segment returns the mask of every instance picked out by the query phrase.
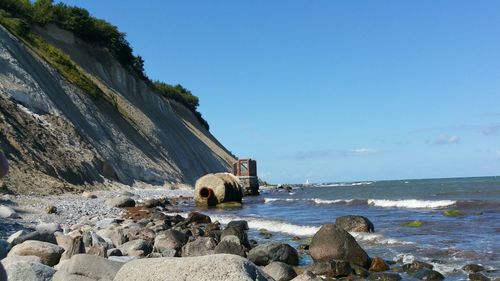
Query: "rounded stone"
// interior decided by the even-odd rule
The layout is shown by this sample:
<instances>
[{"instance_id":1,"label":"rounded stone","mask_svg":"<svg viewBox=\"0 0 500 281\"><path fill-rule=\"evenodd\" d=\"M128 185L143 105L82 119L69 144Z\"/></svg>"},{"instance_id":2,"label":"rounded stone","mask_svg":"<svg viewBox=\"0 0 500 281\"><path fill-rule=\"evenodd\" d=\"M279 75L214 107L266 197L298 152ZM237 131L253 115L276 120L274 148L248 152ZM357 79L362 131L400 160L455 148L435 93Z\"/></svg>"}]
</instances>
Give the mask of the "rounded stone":
<instances>
[{"instance_id":1,"label":"rounded stone","mask_svg":"<svg viewBox=\"0 0 500 281\"><path fill-rule=\"evenodd\" d=\"M370 265L370 259L366 253L349 233L341 228L333 224L324 224L313 237L309 249L311 257L316 261L342 260L346 260L354 264L361 266L368 269Z\"/></svg>"}]
</instances>

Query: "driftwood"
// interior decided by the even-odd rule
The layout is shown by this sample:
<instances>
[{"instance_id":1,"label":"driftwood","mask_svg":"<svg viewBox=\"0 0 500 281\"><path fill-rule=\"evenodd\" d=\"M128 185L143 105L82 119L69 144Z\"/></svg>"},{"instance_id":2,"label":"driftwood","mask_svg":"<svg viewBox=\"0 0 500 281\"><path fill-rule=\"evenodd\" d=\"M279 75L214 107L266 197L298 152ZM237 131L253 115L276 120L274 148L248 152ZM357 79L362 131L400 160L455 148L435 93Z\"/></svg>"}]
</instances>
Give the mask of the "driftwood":
<instances>
[{"instance_id":1,"label":"driftwood","mask_svg":"<svg viewBox=\"0 0 500 281\"><path fill-rule=\"evenodd\" d=\"M227 173L217 173L215 174L208 174L198 179L195 185L194 199L197 205L202 206L214 206L220 203L231 202L242 202L243 191L238 178L231 174Z\"/></svg>"}]
</instances>

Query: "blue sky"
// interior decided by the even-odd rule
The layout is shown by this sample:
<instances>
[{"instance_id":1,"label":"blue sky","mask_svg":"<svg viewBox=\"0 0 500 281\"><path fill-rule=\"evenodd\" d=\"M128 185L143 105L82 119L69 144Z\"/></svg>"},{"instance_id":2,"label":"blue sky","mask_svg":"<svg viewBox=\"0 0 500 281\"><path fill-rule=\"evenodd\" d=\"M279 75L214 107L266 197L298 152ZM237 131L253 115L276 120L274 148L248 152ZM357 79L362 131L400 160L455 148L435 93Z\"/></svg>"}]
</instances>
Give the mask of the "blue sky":
<instances>
[{"instance_id":1,"label":"blue sky","mask_svg":"<svg viewBox=\"0 0 500 281\"><path fill-rule=\"evenodd\" d=\"M272 183L341 181L500 175L500 1L205 1L187 1L73 0L63 2L88 9L92 15L109 21L125 33L135 52L144 58L146 71L151 78L184 85L200 98L200 110L211 126L211 132L230 150L241 158L249 157L257 159L260 177Z\"/></svg>"}]
</instances>

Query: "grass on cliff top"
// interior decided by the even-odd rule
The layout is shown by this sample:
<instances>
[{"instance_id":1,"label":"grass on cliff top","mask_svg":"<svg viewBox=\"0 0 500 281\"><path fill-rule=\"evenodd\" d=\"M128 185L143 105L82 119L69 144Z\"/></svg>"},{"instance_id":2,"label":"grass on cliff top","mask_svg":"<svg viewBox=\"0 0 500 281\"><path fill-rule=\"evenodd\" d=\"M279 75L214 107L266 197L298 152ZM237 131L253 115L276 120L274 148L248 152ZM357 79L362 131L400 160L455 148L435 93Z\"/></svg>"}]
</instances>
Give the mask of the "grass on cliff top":
<instances>
[{"instance_id":1,"label":"grass on cliff top","mask_svg":"<svg viewBox=\"0 0 500 281\"><path fill-rule=\"evenodd\" d=\"M103 96L103 92L86 76L79 70L74 62L62 51L48 43L40 36L31 31L27 22L19 18L12 17L8 12L0 9L0 24L2 25L14 34L25 41L31 49L52 65L61 75L74 85L95 98Z\"/></svg>"}]
</instances>

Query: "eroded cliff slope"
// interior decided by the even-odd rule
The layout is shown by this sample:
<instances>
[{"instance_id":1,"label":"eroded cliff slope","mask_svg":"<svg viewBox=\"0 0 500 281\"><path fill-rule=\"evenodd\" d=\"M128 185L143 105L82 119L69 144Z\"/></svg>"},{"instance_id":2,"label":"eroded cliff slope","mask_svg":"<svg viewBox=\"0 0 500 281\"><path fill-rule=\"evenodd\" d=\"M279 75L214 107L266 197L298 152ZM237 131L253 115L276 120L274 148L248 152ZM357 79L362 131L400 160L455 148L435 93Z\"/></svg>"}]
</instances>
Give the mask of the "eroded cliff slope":
<instances>
[{"instance_id":1,"label":"eroded cliff slope","mask_svg":"<svg viewBox=\"0 0 500 281\"><path fill-rule=\"evenodd\" d=\"M55 70L15 37L0 26L0 143L8 155L12 167L10 175L3 181L3 188L18 192L43 192L74 188L78 185L100 183L106 178L129 184L139 181L157 185L181 182L192 184L197 178L205 173L227 171L234 158L198 121L192 112L179 103L160 96L145 82L124 68L104 49L89 45L67 32L51 24L44 28L37 28L37 32L53 45L63 50L102 91L106 96L95 98L69 83Z\"/></svg>"}]
</instances>

